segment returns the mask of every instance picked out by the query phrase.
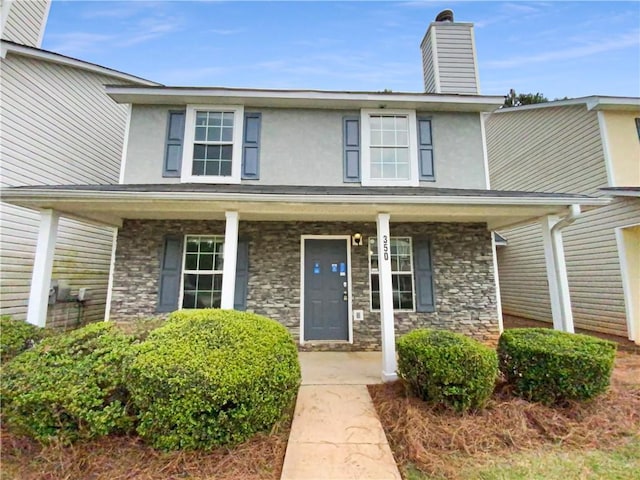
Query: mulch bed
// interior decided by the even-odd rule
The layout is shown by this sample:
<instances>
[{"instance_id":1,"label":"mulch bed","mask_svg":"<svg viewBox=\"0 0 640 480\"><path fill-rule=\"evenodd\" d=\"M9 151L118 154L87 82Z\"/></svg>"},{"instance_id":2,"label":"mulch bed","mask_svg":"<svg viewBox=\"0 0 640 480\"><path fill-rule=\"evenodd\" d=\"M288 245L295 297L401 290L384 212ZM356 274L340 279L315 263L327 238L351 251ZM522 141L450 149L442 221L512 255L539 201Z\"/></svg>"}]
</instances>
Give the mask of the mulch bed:
<instances>
[{"instance_id":1,"label":"mulch bed","mask_svg":"<svg viewBox=\"0 0 640 480\"><path fill-rule=\"evenodd\" d=\"M222 448L207 452L160 452L145 445L136 437L107 437L66 447L53 445L43 446L31 440L11 434L3 428L1 440L1 479L40 480L131 480L172 479L247 480L276 480L280 478L289 432L285 431L268 435L260 435L249 441L234 448Z\"/></svg>"},{"instance_id":2,"label":"mulch bed","mask_svg":"<svg viewBox=\"0 0 640 480\"><path fill-rule=\"evenodd\" d=\"M460 415L432 406L408 395L402 382L369 386L369 390L397 462L402 468L412 465L424 473L438 477L455 478L461 465L470 464L482 465L492 459L499 458L520 451L532 450L549 445L560 445L564 448L577 449L609 449L625 443L640 433L640 356L619 353L610 391L591 402L570 404L554 408L524 401L513 396L506 385L499 384L486 409L480 412Z\"/></svg>"}]
</instances>

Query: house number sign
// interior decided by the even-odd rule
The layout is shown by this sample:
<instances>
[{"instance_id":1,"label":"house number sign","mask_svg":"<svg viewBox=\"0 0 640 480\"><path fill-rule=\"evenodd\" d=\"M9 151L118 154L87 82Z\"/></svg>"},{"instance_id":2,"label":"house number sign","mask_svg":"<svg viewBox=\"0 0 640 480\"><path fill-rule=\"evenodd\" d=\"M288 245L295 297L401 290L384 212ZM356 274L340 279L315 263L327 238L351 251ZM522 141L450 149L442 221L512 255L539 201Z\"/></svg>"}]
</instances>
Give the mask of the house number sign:
<instances>
[{"instance_id":1,"label":"house number sign","mask_svg":"<svg viewBox=\"0 0 640 480\"><path fill-rule=\"evenodd\" d=\"M389 261L389 240L387 235L383 235L383 257L385 261Z\"/></svg>"}]
</instances>

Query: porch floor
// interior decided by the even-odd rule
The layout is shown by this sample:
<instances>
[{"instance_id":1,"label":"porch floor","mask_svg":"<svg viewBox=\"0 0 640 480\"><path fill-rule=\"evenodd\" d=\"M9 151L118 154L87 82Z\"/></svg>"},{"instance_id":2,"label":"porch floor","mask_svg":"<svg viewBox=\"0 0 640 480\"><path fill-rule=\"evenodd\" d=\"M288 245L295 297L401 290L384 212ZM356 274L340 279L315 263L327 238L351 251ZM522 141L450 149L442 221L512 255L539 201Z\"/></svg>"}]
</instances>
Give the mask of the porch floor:
<instances>
[{"instance_id":1,"label":"porch floor","mask_svg":"<svg viewBox=\"0 0 640 480\"><path fill-rule=\"evenodd\" d=\"M294 480L386 479L401 480L400 475L366 386L366 384L381 382L382 357L380 352L301 352L299 356L302 369L302 385L299 391L281 479Z\"/></svg>"}]
</instances>

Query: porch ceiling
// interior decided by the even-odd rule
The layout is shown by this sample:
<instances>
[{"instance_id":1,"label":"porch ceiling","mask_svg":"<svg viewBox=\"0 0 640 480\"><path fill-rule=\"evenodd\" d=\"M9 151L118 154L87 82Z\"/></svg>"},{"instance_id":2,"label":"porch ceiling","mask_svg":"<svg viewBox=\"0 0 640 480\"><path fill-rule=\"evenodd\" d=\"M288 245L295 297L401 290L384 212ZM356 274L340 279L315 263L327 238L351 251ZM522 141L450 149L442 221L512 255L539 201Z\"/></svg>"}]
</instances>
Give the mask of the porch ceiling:
<instances>
[{"instance_id":1,"label":"porch ceiling","mask_svg":"<svg viewBox=\"0 0 640 480\"><path fill-rule=\"evenodd\" d=\"M241 221L375 221L377 213L389 213L392 222L476 222L487 223L488 229L493 230L517 224L530 223L543 216L555 214L564 215L571 204L580 204L585 209L607 204L609 199L573 195L477 190L461 190L422 188L385 190L371 189L299 187L259 187L255 185L190 187L183 184L175 186L134 186L128 185L25 187L4 188L0 193L4 202L28 208L57 210L63 216L105 225L120 226L124 219L156 219L225 220L224 211L238 211Z\"/></svg>"}]
</instances>

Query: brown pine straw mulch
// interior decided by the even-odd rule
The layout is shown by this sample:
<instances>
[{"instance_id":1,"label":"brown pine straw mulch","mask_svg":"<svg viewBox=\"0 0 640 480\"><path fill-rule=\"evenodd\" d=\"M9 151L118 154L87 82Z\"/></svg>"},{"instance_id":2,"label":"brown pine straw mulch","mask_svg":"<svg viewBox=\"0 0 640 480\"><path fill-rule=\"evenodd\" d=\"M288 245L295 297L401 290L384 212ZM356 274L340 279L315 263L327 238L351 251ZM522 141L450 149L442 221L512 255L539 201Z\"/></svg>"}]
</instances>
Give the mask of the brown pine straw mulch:
<instances>
[{"instance_id":1,"label":"brown pine straw mulch","mask_svg":"<svg viewBox=\"0 0 640 480\"><path fill-rule=\"evenodd\" d=\"M610 391L590 402L582 403L575 402L559 407L549 407L524 401L513 396L506 385L499 384L484 411L460 415L432 406L407 394L401 382L369 386L369 391L399 466L404 467L411 465L429 475L454 479L462 465L482 465L516 452L532 450L551 445L559 445L564 449L610 449L628 442L632 437L640 435L640 355L619 353Z\"/></svg>"},{"instance_id":2,"label":"brown pine straw mulch","mask_svg":"<svg viewBox=\"0 0 640 480\"><path fill-rule=\"evenodd\" d=\"M244 480L276 480L280 478L289 432L287 427L285 431L269 435L263 434L235 448L221 448L208 452L161 452L143 444L137 437L107 437L66 447L53 445L43 446L26 438L13 435L2 428L0 478L4 480L131 480L173 479Z\"/></svg>"}]
</instances>

